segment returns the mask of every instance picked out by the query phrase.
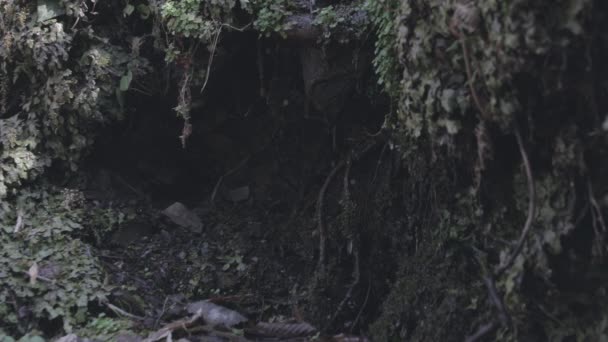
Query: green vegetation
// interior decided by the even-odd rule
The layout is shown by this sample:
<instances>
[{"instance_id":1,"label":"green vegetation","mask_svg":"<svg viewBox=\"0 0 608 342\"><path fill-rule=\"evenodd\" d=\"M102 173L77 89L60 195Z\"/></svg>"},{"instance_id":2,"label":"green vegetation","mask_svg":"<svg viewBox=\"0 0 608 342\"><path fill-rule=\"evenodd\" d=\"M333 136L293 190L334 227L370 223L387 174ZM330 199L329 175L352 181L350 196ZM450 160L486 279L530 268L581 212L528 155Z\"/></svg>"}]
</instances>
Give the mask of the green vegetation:
<instances>
[{"instance_id":1,"label":"green vegetation","mask_svg":"<svg viewBox=\"0 0 608 342\"><path fill-rule=\"evenodd\" d=\"M27 332L44 322L59 320L66 332L70 332L77 326L86 324L91 319L88 307L89 302L101 303L109 293L109 289L104 282L104 275L91 251L91 247L77 237L84 235L85 213L81 199L75 191L35 187L30 189L23 189L12 201L3 203L0 209L0 240L3 247L0 253L0 313L5 328L17 329L21 333Z\"/></svg>"},{"instance_id":2,"label":"green vegetation","mask_svg":"<svg viewBox=\"0 0 608 342\"><path fill-rule=\"evenodd\" d=\"M396 15L398 11L399 2L395 0L372 1L370 0L365 2L365 6L368 12L376 34L376 44L373 64L378 76L378 83L384 86L385 90L393 97L398 96L399 86L401 75L401 66L398 60L398 54L396 42L398 22L399 16Z\"/></svg>"},{"instance_id":3,"label":"green vegetation","mask_svg":"<svg viewBox=\"0 0 608 342\"><path fill-rule=\"evenodd\" d=\"M600 182L589 164L605 169L594 161L596 144L584 136L600 135L598 101L589 91L599 85L590 76L606 79L593 56L605 54L605 47L595 42L606 35L605 27L593 26L605 13L602 5L593 1L525 2L452 2L415 0L400 2L381 1L368 3L378 35L375 67L388 93L394 95L396 110L390 121L394 139L400 142L406 164L416 155L426 154L433 163L451 171L438 174L429 186L440 192L435 203L435 226L427 226L421 254L403 259L401 276L387 302L383 316L373 328L379 339L445 340L449 333L473 334L470 321L479 327L489 323L498 328L496 336L502 340L538 339L561 340L573 337L577 340L598 340L607 337L604 327L606 311L599 303L605 298L607 284L596 277L605 261L602 229L596 221L599 213L591 213L592 221L580 221L586 206L593 206ZM497 295L504 308L489 299L484 277L497 285ZM413 170L411 183L426 182L415 175L432 173L436 166L426 165L422 170ZM583 281L590 286L576 290L578 299L565 300L571 293L573 284ZM399 321L417 321L414 330L398 329ZM423 251L450 254L448 261L437 260ZM523 236L521 253L514 252L516 243L528 225L530 232ZM452 274L447 270L468 265L474 269ZM596 231L589 240L572 242L586 235L585 231ZM460 177L458 184L450 182L451 177ZM512 266L506 263L510 256L515 256ZM518 145L516 135L525 136Z\"/></svg>"},{"instance_id":4,"label":"green vegetation","mask_svg":"<svg viewBox=\"0 0 608 342\"><path fill-rule=\"evenodd\" d=\"M175 97L175 110L184 122L181 139L184 148L192 130L193 93L204 94L225 34L248 30L280 52L297 15L306 16L321 34L317 40L322 61L346 46L353 41L359 50L374 42L373 64L378 82L388 96L391 110L381 133L387 135L386 148L396 153L385 176L376 177L383 155L378 160L369 194L348 195L348 177L344 178L345 195L328 239L335 247L348 240L347 252L328 256L328 269L338 269L366 240L370 266L369 287L382 303L369 329L377 341L462 339L490 326L486 335L501 340L600 340L608 338L606 255L606 126L605 94L608 75L605 66L608 8L600 0L516 1L372 0L307 8L301 2L285 0L190 0L85 2L74 0L39 0L37 6L25 0L0 0L0 261L0 340L24 336L20 341L35 341L34 332L70 333L109 338L130 327L127 321L98 314L113 290L90 244L99 243L117 226L136 217L126 209L104 208L85 202L82 192L50 182L50 171L75 175L105 126L133 116L133 93L161 94L159 83L169 84L163 95ZM269 82L263 71L270 64L282 65L278 60L258 60L260 88L288 77L277 65ZM243 272L253 267L237 249L222 261L225 269ZM342 281L351 277L359 282L359 260L327 283L343 291ZM332 128L345 128L353 118L344 114ZM313 79L317 70L309 70L312 84L332 83L333 79ZM277 104L290 105L286 94ZM357 136L362 142L373 134Z\"/></svg>"},{"instance_id":5,"label":"green vegetation","mask_svg":"<svg viewBox=\"0 0 608 342\"><path fill-rule=\"evenodd\" d=\"M286 20L291 13L288 0L260 0L258 1L252 2L251 8L253 8L255 12L254 18L255 16L254 27L261 33L268 37L269 36L276 33L283 34L290 26L290 22Z\"/></svg>"}]
</instances>

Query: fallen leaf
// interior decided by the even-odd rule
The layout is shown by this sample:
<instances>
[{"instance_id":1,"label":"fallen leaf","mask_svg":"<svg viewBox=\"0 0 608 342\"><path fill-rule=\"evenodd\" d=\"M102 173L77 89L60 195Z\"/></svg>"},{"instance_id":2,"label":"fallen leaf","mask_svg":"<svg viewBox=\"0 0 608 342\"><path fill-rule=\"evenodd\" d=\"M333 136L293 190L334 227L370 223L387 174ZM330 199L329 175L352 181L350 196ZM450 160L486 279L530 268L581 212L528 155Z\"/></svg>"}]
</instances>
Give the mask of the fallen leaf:
<instances>
[{"instance_id":1,"label":"fallen leaf","mask_svg":"<svg viewBox=\"0 0 608 342\"><path fill-rule=\"evenodd\" d=\"M207 324L211 325L220 326L231 327L247 321L248 319L236 311L228 309L219 305L217 305L206 300L190 303L187 307L188 312L192 314L200 314Z\"/></svg>"},{"instance_id":2,"label":"fallen leaf","mask_svg":"<svg viewBox=\"0 0 608 342\"><path fill-rule=\"evenodd\" d=\"M203 224L199 217L193 212L189 210L186 206L179 202L175 202L170 206L165 209L162 213L175 223L196 233L202 232Z\"/></svg>"},{"instance_id":3,"label":"fallen leaf","mask_svg":"<svg viewBox=\"0 0 608 342\"><path fill-rule=\"evenodd\" d=\"M17 219L17 221L14 228L13 233L18 233L22 227L23 225L23 218L22 213L19 213Z\"/></svg>"}]
</instances>

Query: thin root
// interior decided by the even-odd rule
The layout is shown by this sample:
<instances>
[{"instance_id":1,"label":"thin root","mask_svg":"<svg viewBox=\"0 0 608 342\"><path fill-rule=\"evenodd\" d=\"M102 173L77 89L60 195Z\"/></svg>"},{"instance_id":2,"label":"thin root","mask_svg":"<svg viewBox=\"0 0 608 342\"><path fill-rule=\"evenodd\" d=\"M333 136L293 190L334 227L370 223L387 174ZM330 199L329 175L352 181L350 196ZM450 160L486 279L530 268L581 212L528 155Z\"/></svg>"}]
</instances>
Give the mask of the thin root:
<instances>
[{"instance_id":1,"label":"thin root","mask_svg":"<svg viewBox=\"0 0 608 342\"><path fill-rule=\"evenodd\" d=\"M524 147L522 138L518 128L516 126L515 130L515 134L520 153L521 154L525 169L528 183L528 188L529 198L528 211L526 221L520 237L518 241L515 249L505 264L497 269L496 273L496 277L500 277L504 272L510 268L522 250L525 240L531 228L534 218L536 202L535 201L535 186L529 159Z\"/></svg>"},{"instance_id":2,"label":"thin root","mask_svg":"<svg viewBox=\"0 0 608 342\"><path fill-rule=\"evenodd\" d=\"M591 205L592 225L597 238L596 243L597 252L601 255L603 255L603 243L604 235L607 230L605 221L602 214L601 209L595 198L592 186L590 180L587 182L589 201Z\"/></svg>"},{"instance_id":3,"label":"thin root","mask_svg":"<svg viewBox=\"0 0 608 342\"><path fill-rule=\"evenodd\" d=\"M465 340L467 342L474 342L482 338L489 333L496 329L498 325L497 323L493 321L482 326L472 335L467 337Z\"/></svg>"},{"instance_id":4,"label":"thin root","mask_svg":"<svg viewBox=\"0 0 608 342\"><path fill-rule=\"evenodd\" d=\"M320 238L319 249L318 272L320 276L324 276L325 272L325 247L327 238L325 226L323 220L323 206L325 194L330 183L340 169L345 166L346 162L344 159L337 164L327 177L320 191L317 203L317 212L318 230Z\"/></svg>"}]
</instances>

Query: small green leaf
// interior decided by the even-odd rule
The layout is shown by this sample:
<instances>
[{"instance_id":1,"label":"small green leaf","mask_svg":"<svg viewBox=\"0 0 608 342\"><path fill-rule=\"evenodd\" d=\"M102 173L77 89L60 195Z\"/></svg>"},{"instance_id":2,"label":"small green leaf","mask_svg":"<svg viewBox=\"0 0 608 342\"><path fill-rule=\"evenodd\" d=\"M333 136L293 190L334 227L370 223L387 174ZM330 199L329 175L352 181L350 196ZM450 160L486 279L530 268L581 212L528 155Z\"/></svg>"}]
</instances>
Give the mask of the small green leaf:
<instances>
[{"instance_id":1,"label":"small green leaf","mask_svg":"<svg viewBox=\"0 0 608 342\"><path fill-rule=\"evenodd\" d=\"M135 7L133 5L129 4L127 4L123 10L123 13L125 17L131 15L135 9Z\"/></svg>"},{"instance_id":2,"label":"small green leaf","mask_svg":"<svg viewBox=\"0 0 608 342\"><path fill-rule=\"evenodd\" d=\"M140 16L142 19L146 19L150 17L151 11L149 6L144 4L140 4L137 6L137 10L140 15Z\"/></svg>"},{"instance_id":3,"label":"small green leaf","mask_svg":"<svg viewBox=\"0 0 608 342\"><path fill-rule=\"evenodd\" d=\"M37 17L38 15L37 21L40 22L65 14L65 10L60 4L59 0L37 0Z\"/></svg>"},{"instance_id":4,"label":"small green leaf","mask_svg":"<svg viewBox=\"0 0 608 342\"><path fill-rule=\"evenodd\" d=\"M128 90L130 86L130 84L132 80L132 72L129 70L126 75L125 75L121 78L120 85L120 90L124 92Z\"/></svg>"},{"instance_id":5,"label":"small green leaf","mask_svg":"<svg viewBox=\"0 0 608 342\"><path fill-rule=\"evenodd\" d=\"M45 341L42 337L38 336L34 336L26 335L27 336L23 336L19 341L20 342L43 342Z\"/></svg>"}]
</instances>

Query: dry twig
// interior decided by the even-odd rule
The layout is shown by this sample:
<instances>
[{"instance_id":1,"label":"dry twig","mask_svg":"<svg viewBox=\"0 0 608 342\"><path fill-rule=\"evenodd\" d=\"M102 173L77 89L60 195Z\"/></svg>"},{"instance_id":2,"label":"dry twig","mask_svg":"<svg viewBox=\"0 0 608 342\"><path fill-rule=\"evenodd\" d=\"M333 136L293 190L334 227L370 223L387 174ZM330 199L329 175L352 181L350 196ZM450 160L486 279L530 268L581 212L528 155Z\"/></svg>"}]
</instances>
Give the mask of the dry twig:
<instances>
[{"instance_id":1,"label":"dry twig","mask_svg":"<svg viewBox=\"0 0 608 342\"><path fill-rule=\"evenodd\" d=\"M111 310L117 314L131 319L142 321L146 318L139 316L130 313L110 303L105 303L106 306Z\"/></svg>"}]
</instances>

